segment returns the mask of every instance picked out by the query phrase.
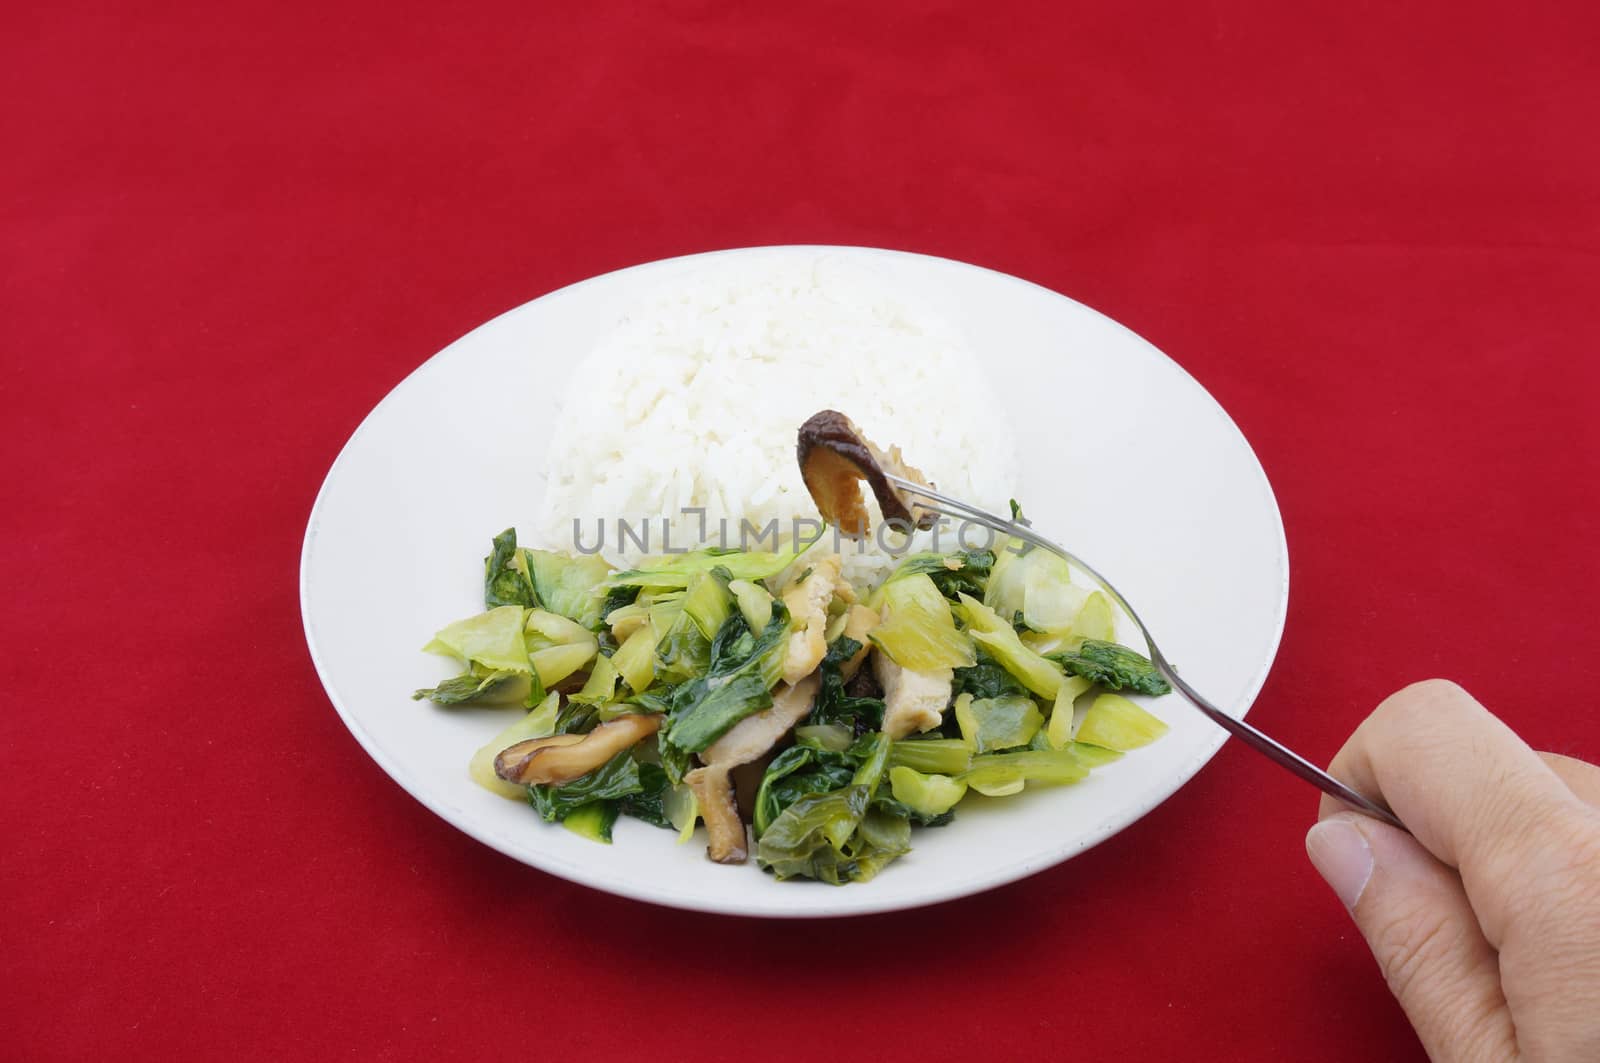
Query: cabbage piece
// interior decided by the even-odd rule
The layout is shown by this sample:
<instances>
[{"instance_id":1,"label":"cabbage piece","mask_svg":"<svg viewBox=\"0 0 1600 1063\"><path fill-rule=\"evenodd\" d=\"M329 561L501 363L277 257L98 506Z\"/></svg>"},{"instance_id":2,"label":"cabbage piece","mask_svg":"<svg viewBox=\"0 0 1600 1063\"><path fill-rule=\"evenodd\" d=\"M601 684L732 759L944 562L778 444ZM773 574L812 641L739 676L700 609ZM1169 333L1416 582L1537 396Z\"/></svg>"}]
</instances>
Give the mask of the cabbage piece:
<instances>
[{"instance_id":1,"label":"cabbage piece","mask_svg":"<svg viewBox=\"0 0 1600 1063\"><path fill-rule=\"evenodd\" d=\"M969 694L963 694L956 699L954 713L964 741L978 754L1028 745L1043 724L1044 717L1032 699L1024 696L1004 696L996 698L975 699Z\"/></svg>"},{"instance_id":2,"label":"cabbage piece","mask_svg":"<svg viewBox=\"0 0 1600 1063\"><path fill-rule=\"evenodd\" d=\"M1024 645L1013 628L991 609L967 595L962 595L956 608L966 623L973 639L987 650L995 660L1032 692L1052 702L1065 675L1060 665L1043 657Z\"/></svg>"},{"instance_id":3,"label":"cabbage piece","mask_svg":"<svg viewBox=\"0 0 1600 1063\"><path fill-rule=\"evenodd\" d=\"M1115 640L1115 615L1110 600L1103 592L1095 591L1087 597L1071 624L1071 633L1074 638L1107 642Z\"/></svg>"},{"instance_id":4,"label":"cabbage piece","mask_svg":"<svg viewBox=\"0 0 1600 1063\"><path fill-rule=\"evenodd\" d=\"M638 762L638 769L641 791L622 797L618 803L619 813L643 821L657 827L670 830L674 828L667 811L668 796L673 790L666 773L659 764L648 762Z\"/></svg>"},{"instance_id":5,"label":"cabbage piece","mask_svg":"<svg viewBox=\"0 0 1600 1063\"><path fill-rule=\"evenodd\" d=\"M726 568L730 578L750 581L765 579L782 571L795 557L794 553L777 553L731 549L711 548L682 554L645 558L636 568L612 573L605 579L609 586L636 586L647 589L678 589L687 587L692 577L718 567Z\"/></svg>"},{"instance_id":6,"label":"cabbage piece","mask_svg":"<svg viewBox=\"0 0 1600 1063\"><path fill-rule=\"evenodd\" d=\"M542 550L524 549L534 589L543 608L571 619L587 629L598 629L605 601L606 578L611 571L610 565L598 555L567 555Z\"/></svg>"},{"instance_id":7,"label":"cabbage piece","mask_svg":"<svg viewBox=\"0 0 1600 1063\"><path fill-rule=\"evenodd\" d=\"M1089 774L1089 766L1069 748L1057 751L1027 751L973 756L970 767L957 778L982 793L992 796L1002 796L1017 792L1027 782L1065 784L1079 782Z\"/></svg>"},{"instance_id":8,"label":"cabbage piece","mask_svg":"<svg viewBox=\"0 0 1600 1063\"><path fill-rule=\"evenodd\" d=\"M767 626L760 636L754 635L739 613L731 614L712 642L706 672L682 684L674 692L666 741L683 751L701 752L741 719L771 706L771 689L781 676L789 628L789 612L779 600L774 602Z\"/></svg>"},{"instance_id":9,"label":"cabbage piece","mask_svg":"<svg viewBox=\"0 0 1600 1063\"><path fill-rule=\"evenodd\" d=\"M749 580L735 579L729 582L728 589L733 595L737 606L752 631L759 635L764 629L769 617L774 596L758 583Z\"/></svg>"},{"instance_id":10,"label":"cabbage piece","mask_svg":"<svg viewBox=\"0 0 1600 1063\"><path fill-rule=\"evenodd\" d=\"M793 730L797 743L810 743L819 748L834 752L842 752L849 747L852 741L851 729L839 724L825 723L798 726Z\"/></svg>"},{"instance_id":11,"label":"cabbage piece","mask_svg":"<svg viewBox=\"0 0 1600 1063\"><path fill-rule=\"evenodd\" d=\"M604 844L611 844L614 825L619 814L618 802L613 801L598 801L578 807L562 816L562 824L569 830L581 837Z\"/></svg>"},{"instance_id":12,"label":"cabbage piece","mask_svg":"<svg viewBox=\"0 0 1600 1063\"><path fill-rule=\"evenodd\" d=\"M605 613L603 620L612 630L614 637L624 641L636 631L650 623L651 605L639 602L634 602Z\"/></svg>"},{"instance_id":13,"label":"cabbage piece","mask_svg":"<svg viewBox=\"0 0 1600 1063\"><path fill-rule=\"evenodd\" d=\"M887 617L867 637L901 667L918 672L937 672L946 668L969 667L977 663L972 639L956 628L949 604L927 574L917 573L885 583L882 603Z\"/></svg>"},{"instance_id":14,"label":"cabbage piece","mask_svg":"<svg viewBox=\"0 0 1600 1063\"><path fill-rule=\"evenodd\" d=\"M611 657L610 662L630 691L636 694L641 693L650 686L655 676L655 637L649 626L645 625L634 630Z\"/></svg>"},{"instance_id":15,"label":"cabbage piece","mask_svg":"<svg viewBox=\"0 0 1600 1063\"><path fill-rule=\"evenodd\" d=\"M557 645L530 653L529 660L543 687L548 688L555 686L570 676L584 669L597 654L598 646L570 645Z\"/></svg>"},{"instance_id":16,"label":"cabbage piece","mask_svg":"<svg viewBox=\"0 0 1600 1063\"><path fill-rule=\"evenodd\" d=\"M1035 631L1047 632L1067 629L1080 613L1089 595L1087 591L1072 584L1070 566L1065 559L1048 550L1034 549L1019 559L1018 566L1022 583L1022 614L1025 625Z\"/></svg>"},{"instance_id":17,"label":"cabbage piece","mask_svg":"<svg viewBox=\"0 0 1600 1063\"><path fill-rule=\"evenodd\" d=\"M1027 696L1028 690L1013 676L989 656L987 650L979 648L977 655L977 663L970 668L956 669L953 675L953 694L970 693L976 698L990 698L1008 695Z\"/></svg>"},{"instance_id":18,"label":"cabbage piece","mask_svg":"<svg viewBox=\"0 0 1600 1063\"><path fill-rule=\"evenodd\" d=\"M1149 659L1129 648L1118 644L1090 639L1082 641L1075 651L1051 654L1050 659L1060 663L1068 673L1097 682L1113 692L1126 688L1152 696L1161 696L1171 692L1171 686Z\"/></svg>"},{"instance_id":19,"label":"cabbage piece","mask_svg":"<svg viewBox=\"0 0 1600 1063\"><path fill-rule=\"evenodd\" d=\"M518 606L503 606L451 624L439 631L423 649L428 652L450 655L491 670L529 673L528 649L523 634L523 617L526 610Z\"/></svg>"},{"instance_id":20,"label":"cabbage piece","mask_svg":"<svg viewBox=\"0 0 1600 1063\"><path fill-rule=\"evenodd\" d=\"M703 634L696 623L685 611L680 601L652 604L650 629L657 634L655 649L657 675L669 683L681 683L704 673L710 666L713 642Z\"/></svg>"},{"instance_id":21,"label":"cabbage piece","mask_svg":"<svg viewBox=\"0 0 1600 1063\"><path fill-rule=\"evenodd\" d=\"M412 700L427 699L438 705L504 705L522 702L530 693L530 676L510 671L490 671L474 668L463 674L440 682L436 687L414 690Z\"/></svg>"},{"instance_id":22,"label":"cabbage piece","mask_svg":"<svg viewBox=\"0 0 1600 1063\"><path fill-rule=\"evenodd\" d=\"M615 696L619 674L611 659L598 654L594 659L593 668L582 689L570 696L570 700L577 703L599 707L611 702Z\"/></svg>"},{"instance_id":23,"label":"cabbage piece","mask_svg":"<svg viewBox=\"0 0 1600 1063\"><path fill-rule=\"evenodd\" d=\"M1073 741L1067 748L1088 768L1093 769L1119 760L1125 755L1121 752Z\"/></svg>"},{"instance_id":24,"label":"cabbage piece","mask_svg":"<svg viewBox=\"0 0 1600 1063\"><path fill-rule=\"evenodd\" d=\"M1089 679L1074 675L1064 679L1055 698L1046 734L1051 749L1062 749L1071 744L1075 699L1090 689L1093 684Z\"/></svg>"},{"instance_id":25,"label":"cabbage piece","mask_svg":"<svg viewBox=\"0 0 1600 1063\"><path fill-rule=\"evenodd\" d=\"M849 785L861 758L850 753L848 744L843 750L829 749L813 740L797 737L797 744L783 751L768 765L756 794L752 823L754 835L758 840L779 816L802 797L835 791Z\"/></svg>"},{"instance_id":26,"label":"cabbage piece","mask_svg":"<svg viewBox=\"0 0 1600 1063\"><path fill-rule=\"evenodd\" d=\"M500 779L494 772L494 761L498 754L518 742L545 737L555 733L560 704L560 694L551 693L534 709L521 717L474 753L469 763L469 777L479 785L503 797L520 801L526 799L526 787Z\"/></svg>"},{"instance_id":27,"label":"cabbage piece","mask_svg":"<svg viewBox=\"0 0 1600 1063\"><path fill-rule=\"evenodd\" d=\"M713 639L732 611L733 599L726 586L728 580L723 573L713 572L698 573L691 578L682 601L684 614L690 618L703 636L708 640Z\"/></svg>"},{"instance_id":28,"label":"cabbage piece","mask_svg":"<svg viewBox=\"0 0 1600 1063\"><path fill-rule=\"evenodd\" d=\"M532 610L528 612L524 630L530 664L544 687L552 687L589 665L598 652L598 641L594 634L574 620L545 610Z\"/></svg>"},{"instance_id":29,"label":"cabbage piece","mask_svg":"<svg viewBox=\"0 0 1600 1063\"><path fill-rule=\"evenodd\" d=\"M889 764L893 766L906 766L923 773L955 775L967 770L971 763L973 755L972 747L963 739L921 739L896 741L892 743L889 755Z\"/></svg>"},{"instance_id":30,"label":"cabbage piece","mask_svg":"<svg viewBox=\"0 0 1600 1063\"><path fill-rule=\"evenodd\" d=\"M1097 697L1086 712L1076 736L1078 742L1118 751L1126 751L1139 748L1156 740L1169 730L1168 725L1128 699L1119 695L1107 693Z\"/></svg>"},{"instance_id":31,"label":"cabbage piece","mask_svg":"<svg viewBox=\"0 0 1600 1063\"><path fill-rule=\"evenodd\" d=\"M949 553L923 552L907 554L885 581L885 584L909 576L921 574L929 577L943 596L953 601L959 593L981 595L996 560L993 551L981 550ZM881 606L883 585L873 595L871 603L875 608Z\"/></svg>"},{"instance_id":32,"label":"cabbage piece","mask_svg":"<svg viewBox=\"0 0 1600 1063\"><path fill-rule=\"evenodd\" d=\"M484 596L486 610L509 605L533 608L540 605L533 583L526 553L518 549L515 528L509 528L493 539L491 555L485 559L485 573Z\"/></svg>"},{"instance_id":33,"label":"cabbage piece","mask_svg":"<svg viewBox=\"0 0 1600 1063\"><path fill-rule=\"evenodd\" d=\"M994 550L996 559L992 567L981 599L984 605L994 611L1010 623L1023 612L1027 569L1020 563L1029 555L1021 551L1033 549L1020 541L1003 536L995 545Z\"/></svg>"},{"instance_id":34,"label":"cabbage piece","mask_svg":"<svg viewBox=\"0 0 1600 1063\"><path fill-rule=\"evenodd\" d=\"M807 877L836 885L871 879L889 863L910 849L910 819L872 804L872 788L863 783L855 783L835 791L804 795L772 821L756 845L757 862L780 879Z\"/></svg>"},{"instance_id":35,"label":"cabbage piece","mask_svg":"<svg viewBox=\"0 0 1600 1063\"><path fill-rule=\"evenodd\" d=\"M676 844L683 844L692 838L695 826L699 819L698 801L692 788L682 782L670 785L663 795L662 802L663 809L673 829L677 831Z\"/></svg>"},{"instance_id":36,"label":"cabbage piece","mask_svg":"<svg viewBox=\"0 0 1600 1063\"><path fill-rule=\"evenodd\" d=\"M577 622L562 615L545 610L535 609L527 612L524 629L528 637L527 644L530 651L545 648L552 645L579 645L598 644L594 633Z\"/></svg>"},{"instance_id":37,"label":"cabbage piece","mask_svg":"<svg viewBox=\"0 0 1600 1063\"><path fill-rule=\"evenodd\" d=\"M928 818L942 816L957 804L965 794L968 788L966 783L944 775L920 773L906 766L894 766L889 772L892 793L896 800L919 815Z\"/></svg>"}]
</instances>

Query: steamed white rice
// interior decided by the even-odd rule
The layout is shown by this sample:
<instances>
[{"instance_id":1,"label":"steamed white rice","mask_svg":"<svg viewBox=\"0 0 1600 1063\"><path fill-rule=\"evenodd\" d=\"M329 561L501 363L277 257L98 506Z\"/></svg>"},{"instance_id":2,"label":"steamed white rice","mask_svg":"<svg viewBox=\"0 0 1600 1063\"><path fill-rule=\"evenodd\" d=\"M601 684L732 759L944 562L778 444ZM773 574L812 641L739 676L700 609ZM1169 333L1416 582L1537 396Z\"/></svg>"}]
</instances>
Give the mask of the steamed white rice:
<instances>
[{"instance_id":1,"label":"steamed white rice","mask_svg":"<svg viewBox=\"0 0 1600 1063\"><path fill-rule=\"evenodd\" d=\"M817 513L800 477L795 451L798 426L819 409L845 412L878 446L900 445L907 460L944 490L1003 512L1015 489L1015 437L977 359L959 334L934 312L894 292L892 279L820 254L806 262L783 256L710 265L670 283L637 306L579 363L558 407L537 536L547 548L569 550L603 541L602 552L616 564L632 564L642 552L660 553L665 519L672 550L708 543L771 549L771 540L740 542L741 523L764 530L775 520L787 541L797 518L816 519ZM871 583L887 563L880 543L862 549L846 540L846 566L856 580ZM955 549L955 531L944 530L937 546ZM636 540L642 526L650 535L644 551ZM931 533L922 533L915 547L925 548ZM620 536L619 518L635 533Z\"/></svg>"}]
</instances>

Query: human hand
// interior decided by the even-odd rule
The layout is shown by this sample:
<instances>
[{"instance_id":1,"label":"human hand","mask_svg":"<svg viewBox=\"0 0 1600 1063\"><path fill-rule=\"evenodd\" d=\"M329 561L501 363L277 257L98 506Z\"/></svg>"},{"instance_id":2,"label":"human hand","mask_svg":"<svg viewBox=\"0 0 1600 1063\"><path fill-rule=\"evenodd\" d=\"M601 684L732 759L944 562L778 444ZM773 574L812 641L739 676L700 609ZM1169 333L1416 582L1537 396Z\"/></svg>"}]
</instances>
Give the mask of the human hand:
<instances>
[{"instance_id":1,"label":"human hand","mask_svg":"<svg viewBox=\"0 0 1600 1063\"><path fill-rule=\"evenodd\" d=\"M1434 679L1408 687L1388 698L1362 723L1331 763L1330 773L1389 806L1413 833L1409 835L1326 797L1305 842L1312 862L1350 911L1432 1060L1600 1060L1600 767L1554 754L1536 753L1459 686Z\"/></svg>"}]
</instances>

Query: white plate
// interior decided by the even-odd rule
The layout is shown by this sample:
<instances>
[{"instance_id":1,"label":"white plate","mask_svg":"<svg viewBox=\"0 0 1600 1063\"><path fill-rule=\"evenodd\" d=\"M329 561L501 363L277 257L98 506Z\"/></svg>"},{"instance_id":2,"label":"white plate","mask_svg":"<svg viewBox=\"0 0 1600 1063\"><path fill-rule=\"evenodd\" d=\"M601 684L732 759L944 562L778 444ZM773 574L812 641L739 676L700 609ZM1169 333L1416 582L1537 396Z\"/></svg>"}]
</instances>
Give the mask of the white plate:
<instances>
[{"instance_id":1,"label":"white plate","mask_svg":"<svg viewBox=\"0 0 1600 1063\"><path fill-rule=\"evenodd\" d=\"M559 393L573 361L616 323L619 312L676 274L700 269L710 254L653 263L594 278L534 300L476 329L418 368L377 406L350 439L327 476L309 519L300 569L302 609L309 649L329 697L362 747L411 795L472 837L534 867L608 892L687 909L780 917L832 916L909 908L985 890L1055 865L1114 834L1170 796L1216 752L1225 736L1175 694L1155 706L1173 729L1165 738L1071 787L1033 790L1005 801L968 801L951 827L915 832L913 851L870 882L842 887L775 881L752 865L725 868L705 860L703 829L692 844L675 845L670 833L624 818L610 847L588 842L469 782L465 767L470 754L507 724L506 710L443 710L408 699L411 690L436 683L448 667L417 650L437 627L481 609L481 563L492 535L511 525L533 526L549 396ZM1282 523L1267 479L1245 439L1219 405L1184 370L1138 336L1080 303L1014 277L949 260L873 249L804 247L713 252L713 256L835 256L893 276L897 287L941 309L999 376L1024 456L1020 497L1034 523L1112 576L1156 631L1169 658L1225 711L1242 717L1262 685L1277 649L1286 613L1288 568Z\"/></svg>"}]
</instances>

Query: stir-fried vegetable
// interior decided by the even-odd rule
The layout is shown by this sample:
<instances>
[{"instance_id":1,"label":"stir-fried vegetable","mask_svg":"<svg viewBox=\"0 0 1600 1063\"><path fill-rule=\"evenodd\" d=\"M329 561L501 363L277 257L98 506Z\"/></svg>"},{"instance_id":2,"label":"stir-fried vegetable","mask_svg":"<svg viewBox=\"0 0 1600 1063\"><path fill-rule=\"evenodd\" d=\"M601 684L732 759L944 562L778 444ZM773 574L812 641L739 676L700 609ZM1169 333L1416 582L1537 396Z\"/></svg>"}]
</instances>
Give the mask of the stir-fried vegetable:
<instances>
[{"instance_id":1,"label":"stir-fried vegetable","mask_svg":"<svg viewBox=\"0 0 1600 1063\"><path fill-rule=\"evenodd\" d=\"M954 711L963 739L975 752L980 754L1028 745L1043 724L1044 719L1033 699L1024 696L1010 695L993 698L975 699L969 694L962 694L954 702Z\"/></svg>"},{"instance_id":2,"label":"stir-fried vegetable","mask_svg":"<svg viewBox=\"0 0 1600 1063\"><path fill-rule=\"evenodd\" d=\"M1086 713L1076 735L1078 742L1118 751L1126 751L1139 748L1157 739L1167 732L1169 726L1135 703L1119 695L1107 693L1096 698Z\"/></svg>"},{"instance_id":3,"label":"stir-fried vegetable","mask_svg":"<svg viewBox=\"0 0 1600 1063\"><path fill-rule=\"evenodd\" d=\"M771 690L781 672L783 650L788 628L787 611L781 602L774 602L768 625L760 636L754 635L739 614L730 615L715 636L706 673L678 687L673 696L667 742L687 752L700 752L743 718L772 705Z\"/></svg>"},{"instance_id":4,"label":"stir-fried vegetable","mask_svg":"<svg viewBox=\"0 0 1600 1063\"><path fill-rule=\"evenodd\" d=\"M1125 646L1086 638L1076 652L1053 654L1049 658L1060 664L1070 673L1099 684L1112 691L1119 691L1126 688L1152 696L1160 696L1171 692L1171 686L1149 659Z\"/></svg>"},{"instance_id":5,"label":"stir-fried vegetable","mask_svg":"<svg viewBox=\"0 0 1600 1063\"><path fill-rule=\"evenodd\" d=\"M425 651L453 656L486 669L528 673L530 669L528 650L523 634L524 608L517 606L502 606L451 624L439 631L425 647Z\"/></svg>"},{"instance_id":6,"label":"stir-fried vegetable","mask_svg":"<svg viewBox=\"0 0 1600 1063\"><path fill-rule=\"evenodd\" d=\"M1043 698L1054 699L1064 675L1061 665L1046 659L1022 644L1014 628L993 611L972 597L962 594L956 608L970 629L973 639L986 648L996 661L1031 691Z\"/></svg>"},{"instance_id":7,"label":"stir-fried vegetable","mask_svg":"<svg viewBox=\"0 0 1600 1063\"><path fill-rule=\"evenodd\" d=\"M533 587L543 608L572 620L586 629L598 629L605 602L604 582L610 571L610 566L599 556L571 556L540 550L524 550Z\"/></svg>"},{"instance_id":8,"label":"stir-fried vegetable","mask_svg":"<svg viewBox=\"0 0 1600 1063\"><path fill-rule=\"evenodd\" d=\"M933 672L943 669L969 667L977 662L970 637L956 628L949 603L926 573L912 573L885 583L881 599L884 621L869 636L874 644L902 667L915 672Z\"/></svg>"},{"instance_id":9,"label":"stir-fried vegetable","mask_svg":"<svg viewBox=\"0 0 1600 1063\"><path fill-rule=\"evenodd\" d=\"M868 880L910 848L912 828L948 824L971 792L997 798L1034 786L1072 784L1165 733L1164 722L1114 691L1160 696L1171 688L1147 658L1113 641L1116 614L1105 594L1073 584L1071 565L1050 553L1002 542L995 550L911 554L877 588L847 584L838 552L817 542L788 553L709 549L643 560L635 569L614 573L603 560L520 547L511 528L495 537L484 567L484 612L445 626L424 649L454 658L465 670L412 694L443 706L530 706L470 757L470 778L499 796L527 801L545 819L607 844L622 816L689 837L705 822L714 860L742 861L749 847L761 867L780 879L802 877L837 884ZM760 765L748 843L729 772L738 766Z\"/></svg>"},{"instance_id":10,"label":"stir-fried vegetable","mask_svg":"<svg viewBox=\"0 0 1600 1063\"><path fill-rule=\"evenodd\" d=\"M435 687L416 690L412 696L413 700L428 700L440 705L476 704L480 705L511 704L523 701L529 688L529 676L512 671L490 671L474 668L459 676L442 681Z\"/></svg>"}]
</instances>

